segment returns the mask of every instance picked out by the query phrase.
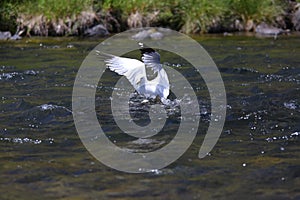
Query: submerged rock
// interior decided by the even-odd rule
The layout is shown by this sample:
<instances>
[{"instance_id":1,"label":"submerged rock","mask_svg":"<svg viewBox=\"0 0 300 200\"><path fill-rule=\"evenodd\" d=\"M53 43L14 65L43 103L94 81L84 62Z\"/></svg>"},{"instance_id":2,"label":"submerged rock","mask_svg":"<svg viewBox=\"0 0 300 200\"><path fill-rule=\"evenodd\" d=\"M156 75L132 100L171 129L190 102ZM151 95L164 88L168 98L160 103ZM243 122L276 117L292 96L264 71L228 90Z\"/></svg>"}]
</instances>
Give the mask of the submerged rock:
<instances>
[{"instance_id":1,"label":"submerged rock","mask_svg":"<svg viewBox=\"0 0 300 200\"><path fill-rule=\"evenodd\" d=\"M109 33L107 29L103 25L99 24L99 25L94 26L91 28L87 29L84 33L84 35L92 37L93 36L99 36L103 37L109 35Z\"/></svg>"},{"instance_id":2,"label":"submerged rock","mask_svg":"<svg viewBox=\"0 0 300 200\"><path fill-rule=\"evenodd\" d=\"M276 36L283 33L288 32L284 30L283 29L274 27L265 23L260 23L262 24L257 25L255 31L257 34L266 35L272 35Z\"/></svg>"}]
</instances>

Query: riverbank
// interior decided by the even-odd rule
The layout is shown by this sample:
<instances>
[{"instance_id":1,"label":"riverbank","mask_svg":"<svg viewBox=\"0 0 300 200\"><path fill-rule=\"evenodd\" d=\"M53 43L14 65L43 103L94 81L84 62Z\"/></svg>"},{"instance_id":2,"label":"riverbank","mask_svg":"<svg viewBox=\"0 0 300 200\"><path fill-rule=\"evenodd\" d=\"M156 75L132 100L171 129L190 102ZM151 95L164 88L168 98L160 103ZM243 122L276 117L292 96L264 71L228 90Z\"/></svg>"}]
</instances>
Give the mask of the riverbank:
<instances>
[{"instance_id":1,"label":"riverbank","mask_svg":"<svg viewBox=\"0 0 300 200\"><path fill-rule=\"evenodd\" d=\"M16 35L29 36L35 35L40 36L58 36L99 35L103 36L109 33L117 33L132 28L151 26L157 26L170 28L185 33L194 33L192 34L205 33L238 32L251 32L256 31L258 26L262 24L266 24L270 27L278 28L285 31L287 30L296 31L300 31L300 3L294 0L265 0L261 1L251 0L246 0L242 1L238 0L189 0L185 1L177 0L168 0L164 1L154 0L150 1L138 0L126 0L128 1L114 0L97 1L89 0L62 0L58 1L54 0L19 0L15 1L9 0L5 0L0 2L0 30L5 31L16 32Z\"/></svg>"}]
</instances>

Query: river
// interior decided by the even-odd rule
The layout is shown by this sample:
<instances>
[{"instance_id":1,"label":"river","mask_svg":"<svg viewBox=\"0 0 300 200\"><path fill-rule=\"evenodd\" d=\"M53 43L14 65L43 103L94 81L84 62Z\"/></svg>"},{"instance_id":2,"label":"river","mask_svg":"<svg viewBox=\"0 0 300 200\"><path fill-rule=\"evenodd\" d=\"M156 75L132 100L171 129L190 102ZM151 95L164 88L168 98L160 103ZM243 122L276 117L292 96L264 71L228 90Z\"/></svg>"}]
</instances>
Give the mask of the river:
<instances>
[{"instance_id":1,"label":"river","mask_svg":"<svg viewBox=\"0 0 300 200\"><path fill-rule=\"evenodd\" d=\"M25 38L19 41L1 41L0 50L0 199L121 199L244 199L300 199L300 136L300 37L296 35L280 36L276 39L241 35L228 36L218 35L194 36L215 61L224 81L227 97L227 114L224 128L216 146L204 159L198 159L197 154L210 120L209 115L210 110L209 95L204 83L193 78L194 71L189 68L185 60L175 58L165 52L165 61L185 76L194 88L201 104L201 119L198 133L192 145L178 160L165 168L142 174L133 174L116 171L101 163L88 152L82 143L75 128L72 115L72 89L77 72L83 60L94 47L100 43L102 39L56 38ZM149 143L136 144L117 130L111 122L110 112L105 112L98 102L96 109L102 124L107 124L106 130L110 132L111 140L116 140L120 145L138 148L158 148L158 144L167 143L173 138L171 126L170 135L163 135L161 139L155 138ZM108 82L117 80L118 76L108 71L108 75L97 91L96 100L112 92ZM177 127L178 120L176 116L169 121Z\"/></svg>"}]
</instances>

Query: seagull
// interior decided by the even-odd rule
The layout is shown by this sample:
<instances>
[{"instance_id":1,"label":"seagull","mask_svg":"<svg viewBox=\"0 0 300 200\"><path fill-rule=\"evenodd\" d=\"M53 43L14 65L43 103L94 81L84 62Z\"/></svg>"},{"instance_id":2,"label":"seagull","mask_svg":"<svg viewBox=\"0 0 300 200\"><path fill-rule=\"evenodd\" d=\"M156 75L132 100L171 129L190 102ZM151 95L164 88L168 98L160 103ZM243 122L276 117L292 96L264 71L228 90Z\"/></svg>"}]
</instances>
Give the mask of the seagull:
<instances>
[{"instance_id":1,"label":"seagull","mask_svg":"<svg viewBox=\"0 0 300 200\"><path fill-rule=\"evenodd\" d=\"M168 76L166 72L163 68L163 66L160 62L160 54L150 47L146 47L143 43L139 43L142 56L141 59L142 61L135 59L117 56L98 51L96 51L97 54L104 57L104 61L107 67L118 74L126 77L138 94L143 95L148 99L160 99L162 103L166 102L169 95L169 89L170 89ZM146 67L151 69L157 75L153 80L148 80L146 71Z\"/></svg>"}]
</instances>

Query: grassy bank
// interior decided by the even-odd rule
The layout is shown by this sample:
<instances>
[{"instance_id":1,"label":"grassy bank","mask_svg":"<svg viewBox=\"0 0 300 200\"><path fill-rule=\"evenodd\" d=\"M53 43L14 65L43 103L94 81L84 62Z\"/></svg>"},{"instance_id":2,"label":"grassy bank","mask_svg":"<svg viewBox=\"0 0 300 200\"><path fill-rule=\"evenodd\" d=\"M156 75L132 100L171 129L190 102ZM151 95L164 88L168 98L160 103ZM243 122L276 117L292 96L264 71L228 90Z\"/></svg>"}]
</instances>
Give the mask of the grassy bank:
<instances>
[{"instance_id":1,"label":"grassy bank","mask_svg":"<svg viewBox=\"0 0 300 200\"><path fill-rule=\"evenodd\" d=\"M94 0L3 0L0 3L0 30L6 30L15 31L17 27L24 30L27 35L82 35L86 29L96 24L103 24L111 32L118 32L132 27L151 26L159 26L168 27L186 33L201 33L231 31L252 31L259 22L266 22L277 27L285 29L293 29L294 25L291 18L292 14L295 12L297 1L287 0L263 0L259 1L255 0L164 0Z\"/></svg>"}]
</instances>

